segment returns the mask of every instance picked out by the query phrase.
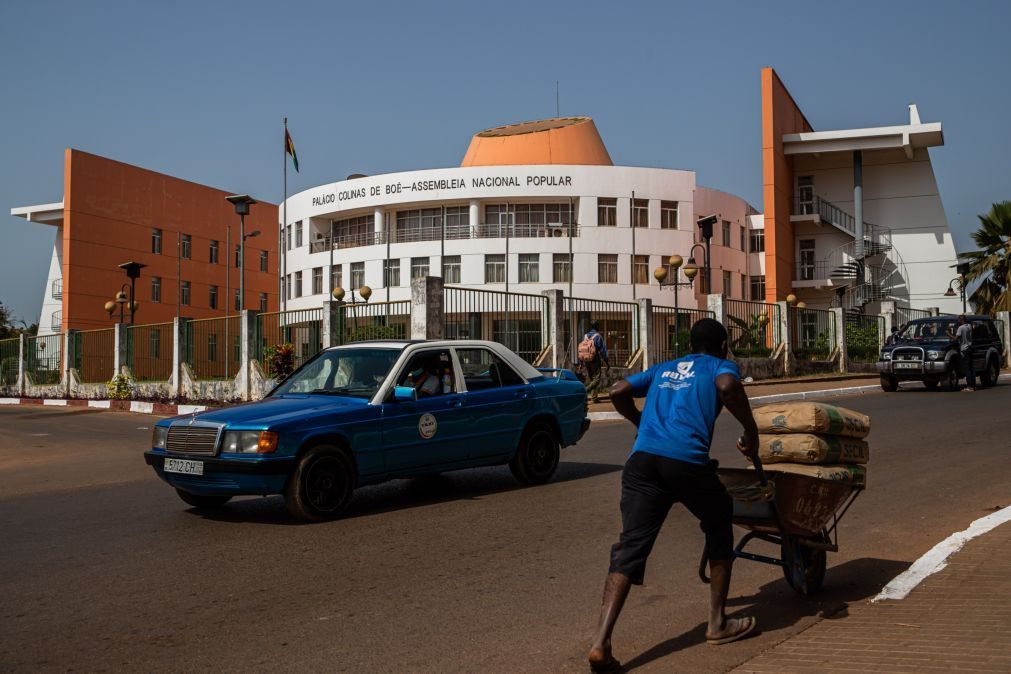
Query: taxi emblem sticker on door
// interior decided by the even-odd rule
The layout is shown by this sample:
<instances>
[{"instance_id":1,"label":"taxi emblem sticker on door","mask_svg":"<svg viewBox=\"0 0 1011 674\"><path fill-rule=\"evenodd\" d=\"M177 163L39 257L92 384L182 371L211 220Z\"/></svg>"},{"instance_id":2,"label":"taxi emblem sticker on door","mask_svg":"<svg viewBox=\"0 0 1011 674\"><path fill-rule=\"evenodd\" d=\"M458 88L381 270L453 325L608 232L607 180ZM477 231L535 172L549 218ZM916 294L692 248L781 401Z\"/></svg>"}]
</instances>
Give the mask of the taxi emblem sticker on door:
<instances>
[{"instance_id":1,"label":"taxi emblem sticker on door","mask_svg":"<svg viewBox=\"0 0 1011 674\"><path fill-rule=\"evenodd\" d=\"M433 414L425 414L421 416L418 425L418 431L421 438L428 439L434 437L437 431L437 421Z\"/></svg>"}]
</instances>

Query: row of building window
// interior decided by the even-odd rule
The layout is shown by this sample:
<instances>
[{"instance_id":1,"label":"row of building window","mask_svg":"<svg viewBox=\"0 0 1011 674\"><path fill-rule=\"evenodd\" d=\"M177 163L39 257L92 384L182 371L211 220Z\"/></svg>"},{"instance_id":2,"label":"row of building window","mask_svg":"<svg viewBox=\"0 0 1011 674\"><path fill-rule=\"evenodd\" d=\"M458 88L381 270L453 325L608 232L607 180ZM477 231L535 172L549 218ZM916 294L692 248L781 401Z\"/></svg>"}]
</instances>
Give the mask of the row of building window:
<instances>
[{"instance_id":1,"label":"row of building window","mask_svg":"<svg viewBox=\"0 0 1011 674\"><path fill-rule=\"evenodd\" d=\"M192 259L192 235L181 233L179 241L179 254L182 259ZM162 254L163 234L163 229L154 228L151 232L151 253L156 254ZM219 264L220 242L216 240L209 240L208 262L212 264ZM267 251L259 251L259 271L268 272L269 255ZM237 244L234 249L234 267L239 268L241 257L241 247Z\"/></svg>"},{"instance_id":2,"label":"row of building window","mask_svg":"<svg viewBox=\"0 0 1011 674\"><path fill-rule=\"evenodd\" d=\"M286 298L298 298L307 294L322 295L325 291L323 285L324 267L316 267L311 270L311 293L304 293L302 270L286 276L283 291ZM518 283L540 283L540 253L518 254ZM504 284L506 280L506 256L502 254L486 254L484 258L484 283L489 284ZM618 254L597 254L597 282L601 284L618 284ZM765 277L740 274L740 299L765 300ZM569 283L572 279L572 267L569 255L555 253L552 258L552 283ZM650 255L634 255L632 270L633 283L644 286L650 283ZM461 284L461 256L443 256L442 277L446 284ZM383 260L383 287L395 287L401 284L401 259ZM411 258L410 279L423 278L431 274L430 257ZM365 262L350 263L350 288L358 288L365 284ZM342 265L334 265L331 272L331 288L342 287ZM723 294L732 297L732 271L723 271Z\"/></svg>"},{"instance_id":3,"label":"row of building window","mask_svg":"<svg viewBox=\"0 0 1011 674\"><path fill-rule=\"evenodd\" d=\"M192 306L192 285L190 281L182 280L179 286L179 303L183 306ZM162 300L162 278L154 276L150 279L151 297L151 302L159 304ZM208 306L211 310L219 308L219 285L208 285ZM267 294L262 292L259 295L259 310L263 312L267 311L268 301ZM240 294L237 287L234 291L234 308L237 312L240 308Z\"/></svg>"}]
</instances>

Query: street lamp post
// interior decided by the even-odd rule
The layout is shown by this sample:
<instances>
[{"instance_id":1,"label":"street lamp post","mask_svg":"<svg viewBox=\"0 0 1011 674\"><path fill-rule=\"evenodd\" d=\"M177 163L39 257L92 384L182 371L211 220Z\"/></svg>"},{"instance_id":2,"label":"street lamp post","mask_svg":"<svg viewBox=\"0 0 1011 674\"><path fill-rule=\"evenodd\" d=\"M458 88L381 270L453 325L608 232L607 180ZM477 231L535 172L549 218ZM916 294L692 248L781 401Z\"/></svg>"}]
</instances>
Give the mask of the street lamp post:
<instances>
[{"instance_id":1,"label":"street lamp post","mask_svg":"<svg viewBox=\"0 0 1011 674\"><path fill-rule=\"evenodd\" d=\"M233 204L236 213L240 218L240 249L239 256L240 278L240 286L239 311L244 310L244 301L245 297L244 288L244 275L245 271L244 256L244 249L245 239L257 236L260 232L258 230L246 236L244 228L244 217L249 214L251 205L258 202L247 195L234 195L226 197L226 200Z\"/></svg>"},{"instance_id":2,"label":"street lamp post","mask_svg":"<svg viewBox=\"0 0 1011 674\"><path fill-rule=\"evenodd\" d=\"M654 278L658 281L661 290L671 288L674 292L675 326L674 335L674 359L680 358L680 333L679 298L678 293L680 287L692 287L695 277L698 273L698 266L685 266L684 272L688 281L680 281L679 277L682 266L684 262L682 256L674 254L668 259L668 266L673 272L672 278L668 279L670 273L668 269L662 266L657 268L654 272Z\"/></svg>"},{"instance_id":3,"label":"street lamp post","mask_svg":"<svg viewBox=\"0 0 1011 674\"><path fill-rule=\"evenodd\" d=\"M698 219L697 222L701 234L705 242L704 272L705 286L704 290L706 294L712 293L711 286L711 241L713 234L713 228L718 219L717 214L712 214Z\"/></svg>"},{"instance_id":4,"label":"street lamp post","mask_svg":"<svg viewBox=\"0 0 1011 674\"><path fill-rule=\"evenodd\" d=\"M962 304L962 314L966 313L967 307L964 276L960 274L959 276L951 280L947 290L944 294L945 297L954 297L957 295L951 286L956 283L958 284L959 291L958 295L960 295Z\"/></svg>"},{"instance_id":5,"label":"street lamp post","mask_svg":"<svg viewBox=\"0 0 1011 674\"><path fill-rule=\"evenodd\" d=\"M147 265L133 261L130 261L119 265L120 268L125 270L130 281L130 292L129 296L130 310L130 324L134 325L135 313L138 304L135 301L135 284L136 280L140 275L140 270ZM122 304L126 302L125 295L121 301L120 297L123 293L122 288L115 301L121 304L121 321L122 323Z\"/></svg>"}]
</instances>

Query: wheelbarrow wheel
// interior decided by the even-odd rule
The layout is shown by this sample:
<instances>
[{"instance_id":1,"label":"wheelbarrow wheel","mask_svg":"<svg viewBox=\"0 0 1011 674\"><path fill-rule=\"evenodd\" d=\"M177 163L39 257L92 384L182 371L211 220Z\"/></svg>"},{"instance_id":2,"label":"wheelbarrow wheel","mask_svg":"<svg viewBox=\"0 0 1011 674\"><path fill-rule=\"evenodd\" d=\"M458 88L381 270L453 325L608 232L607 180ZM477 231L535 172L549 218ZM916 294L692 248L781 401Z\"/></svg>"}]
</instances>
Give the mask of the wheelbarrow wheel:
<instances>
[{"instance_id":1,"label":"wheelbarrow wheel","mask_svg":"<svg viewBox=\"0 0 1011 674\"><path fill-rule=\"evenodd\" d=\"M818 549L803 545L798 537L788 536L783 539L781 546L784 576L789 585L797 592L803 595L810 595L816 593L821 587L825 576L827 560L827 552L823 549ZM824 535L817 542L825 542Z\"/></svg>"}]
</instances>

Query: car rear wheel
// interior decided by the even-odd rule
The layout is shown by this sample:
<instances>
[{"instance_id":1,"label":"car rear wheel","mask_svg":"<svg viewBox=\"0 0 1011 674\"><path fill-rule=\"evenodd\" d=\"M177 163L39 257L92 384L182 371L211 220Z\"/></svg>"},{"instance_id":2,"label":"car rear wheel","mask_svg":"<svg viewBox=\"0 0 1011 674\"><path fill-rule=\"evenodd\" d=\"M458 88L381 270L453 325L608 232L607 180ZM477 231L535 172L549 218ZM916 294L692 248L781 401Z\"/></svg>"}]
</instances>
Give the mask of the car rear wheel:
<instances>
[{"instance_id":1,"label":"car rear wheel","mask_svg":"<svg viewBox=\"0 0 1011 674\"><path fill-rule=\"evenodd\" d=\"M998 381L1000 372L998 363L996 359L990 358L980 377L980 381L983 387L988 387L996 385Z\"/></svg>"},{"instance_id":2,"label":"car rear wheel","mask_svg":"<svg viewBox=\"0 0 1011 674\"><path fill-rule=\"evenodd\" d=\"M898 381L896 377L883 374L880 377L880 384L883 391L888 392L895 392L898 388Z\"/></svg>"},{"instance_id":3,"label":"car rear wheel","mask_svg":"<svg viewBox=\"0 0 1011 674\"><path fill-rule=\"evenodd\" d=\"M197 494L191 493L177 488L176 491L181 500L193 507L197 509L214 509L222 507L232 498L231 495L221 495L217 494L213 495Z\"/></svg>"},{"instance_id":4,"label":"car rear wheel","mask_svg":"<svg viewBox=\"0 0 1011 674\"><path fill-rule=\"evenodd\" d=\"M286 507L293 516L306 521L320 522L337 518L346 508L354 491L356 479L354 465L347 453L334 446L321 445L312 448L300 458L285 488L284 497Z\"/></svg>"},{"instance_id":5,"label":"car rear wheel","mask_svg":"<svg viewBox=\"0 0 1011 674\"><path fill-rule=\"evenodd\" d=\"M560 459L560 448L559 443L552 430L547 424L537 423L528 427L524 432L515 455L509 464L514 477L523 484L534 485L546 483L552 477L556 470Z\"/></svg>"}]
</instances>

